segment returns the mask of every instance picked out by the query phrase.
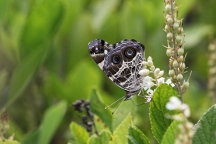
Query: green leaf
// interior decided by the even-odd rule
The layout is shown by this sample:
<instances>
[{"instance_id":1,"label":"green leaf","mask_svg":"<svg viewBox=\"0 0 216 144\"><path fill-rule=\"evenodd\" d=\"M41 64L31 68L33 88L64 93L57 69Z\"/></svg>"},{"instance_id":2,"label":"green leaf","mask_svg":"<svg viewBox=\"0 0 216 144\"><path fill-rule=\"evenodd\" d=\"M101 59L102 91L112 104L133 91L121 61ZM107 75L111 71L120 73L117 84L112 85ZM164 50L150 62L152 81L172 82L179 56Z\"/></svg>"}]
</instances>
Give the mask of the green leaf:
<instances>
[{"instance_id":1,"label":"green leaf","mask_svg":"<svg viewBox=\"0 0 216 144\"><path fill-rule=\"evenodd\" d=\"M67 89L68 94L69 102L72 102L78 99L87 99L89 95L93 88L100 88L102 84L102 81L101 76L99 72L99 69L95 69L97 68L97 66L94 62L94 67L92 64L91 66L90 60L88 61L83 61L79 63L78 64L70 73L67 77L67 82L66 80L65 86ZM80 86L82 86L82 89L80 89ZM71 96L72 95L74 96Z\"/></svg>"},{"instance_id":2,"label":"green leaf","mask_svg":"<svg viewBox=\"0 0 216 144\"><path fill-rule=\"evenodd\" d=\"M193 144L216 144L216 112L216 105L213 105L202 117L195 126L196 128L192 141Z\"/></svg>"},{"instance_id":3,"label":"green leaf","mask_svg":"<svg viewBox=\"0 0 216 144\"><path fill-rule=\"evenodd\" d=\"M70 129L74 139L75 139L76 143L79 144L87 144L89 137L89 133L81 126L73 122L70 124Z\"/></svg>"},{"instance_id":4,"label":"green leaf","mask_svg":"<svg viewBox=\"0 0 216 144\"><path fill-rule=\"evenodd\" d=\"M0 140L0 144L20 144L18 141L12 140Z\"/></svg>"},{"instance_id":5,"label":"green leaf","mask_svg":"<svg viewBox=\"0 0 216 144\"><path fill-rule=\"evenodd\" d=\"M20 48L21 59L22 59L30 53L37 51L38 46L51 40L58 29L63 15L63 5L61 0L54 0L56 1L50 0L41 0L39 1L35 1L32 10L27 18L26 25L25 25L23 33L21 37L21 50ZM49 47L44 47L40 48L45 50Z\"/></svg>"},{"instance_id":6,"label":"green leaf","mask_svg":"<svg viewBox=\"0 0 216 144\"><path fill-rule=\"evenodd\" d=\"M111 136L111 133L109 131L105 131L105 130L101 132L100 136L101 144L108 144L110 140Z\"/></svg>"},{"instance_id":7,"label":"green leaf","mask_svg":"<svg viewBox=\"0 0 216 144\"><path fill-rule=\"evenodd\" d=\"M61 17L63 12L63 8L60 0L54 0L56 1L48 0L41 0L36 2L31 11L26 21L26 24L23 31L20 42L20 55L21 60L15 69L12 75L12 78L10 82L9 99L6 106L8 106L12 104L23 91L28 84L31 80L33 75L38 68L44 61L48 53L50 44L50 40L54 37L54 33L58 28L59 22L61 21Z\"/></svg>"},{"instance_id":8,"label":"green leaf","mask_svg":"<svg viewBox=\"0 0 216 144\"><path fill-rule=\"evenodd\" d=\"M150 144L148 139L141 130L140 130L134 126L132 127L130 127L129 130L128 144Z\"/></svg>"},{"instance_id":9,"label":"green leaf","mask_svg":"<svg viewBox=\"0 0 216 144\"><path fill-rule=\"evenodd\" d=\"M203 38L208 36L210 32L211 33L213 31L213 27L209 25L193 25L188 28L186 29L185 30L186 35L185 40L185 47L189 48L198 45Z\"/></svg>"},{"instance_id":10,"label":"green leaf","mask_svg":"<svg viewBox=\"0 0 216 144\"><path fill-rule=\"evenodd\" d=\"M90 97L91 107L91 111L100 117L104 122L110 129L111 131L112 129L112 113L107 109L105 109L105 105L101 102L100 98L95 89L93 90L92 91Z\"/></svg>"},{"instance_id":11,"label":"green leaf","mask_svg":"<svg viewBox=\"0 0 216 144\"><path fill-rule=\"evenodd\" d=\"M128 141L128 130L131 125L131 121L132 119L131 114L128 114L128 115L122 123L117 127L112 136L111 140L109 144L126 144Z\"/></svg>"},{"instance_id":12,"label":"green leaf","mask_svg":"<svg viewBox=\"0 0 216 144\"><path fill-rule=\"evenodd\" d=\"M68 72L72 69L77 66L79 66L80 61L81 62L88 57L88 62L92 62L93 64L93 60L90 60L91 57L87 49L88 45L87 46L88 42L92 40L94 36L92 33L92 31L91 24L92 20L89 14L90 13L84 13L83 15L79 15L73 28L70 32L72 31L73 33L69 35L68 50L66 54L65 53L66 59L66 71ZM63 45L65 45L64 40L63 41Z\"/></svg>"},{"instance_id":13,"label":"green leaf","mask_svg":"<svg viewBox=\"0 0 216 144\"><path fill-rule=\"evenodd\" d=\"M102 131L99 136L95 135L91 136L89 140L88 144L108 144L110 140L111 136L111 133L108 131Z\"/></svg>"},{"instance_id":14,"label":"green leaf","mask_svg":"<svg viewBox=\"0 0 216 144\"><path fill-rule=\"evenodd\" d=\"M102 27L104 23L106 20L117 7L119 3L119 1L115 0L102 0L104 1L99 1L96 5L95 3L94 9L92 23L94 24L92 24L95 31L99 31Z\"/></svg>"},{"instance_id":15,"label":"green leaf","mask_svg":"<svg viewBox=\"0 0 216 144\"><path fill-rule=\"evenodd\" d=\"M138 7L141 5L139 2L130 1L128 0L124 3L123 7L121 19L121 23L124 23L124 25L121 25L121 33L123 37L132 37L137 40L141 40L143 39L139 39L144 36L143 33L143 31L145 31L143 26L144 24L144 22L142 18L142 12L143 12L141 8Z\"/></svg>"},{"instance_id":16,"label":"green leaf","mask_svg":"<svg viewBox=\"0 0 216 144\"><path fill-rule=\"evenodd\" d=\"M7 16L7 15L9 8L10 5L12 0L0 0L0 26L2 22L3 19L4 21L4 17Z\"/></svg>"},{"instance_id":17,"label":"green leaf","mask_svg":"<svg viewBox=\"0 0 216 144\"><path fill-rule=\"evenodd\" d=\"M22 140L22 144L38 144L39 136L39 129L36 130L32 132L23 138L25 139Z\"/></svg>"},{"instance_id":18,"label":"green leaf","mask_svg":"<svg viewBox=\"0 0 216 144\"><path fill-rule=\"evenodd\" d=\"M60 35L62 36L66 36L66 35L63 34L67 34L70 33L70 30L75 21L79 17L82 12L85 2L82 0L73 0L73 3L72 5L71 3L72 1L70 0L62 0L64 5L65 10L64 15L64 16L61 28L61 33L64 35ZM64 42L64 41L65 40L61 41ZM66 38L66 37L62 37L65 38ZM68 35L69 36L68 34L67 37Z\"/></svg>"},{"instance_id":19,"label":"green leaf","mask_svg":"<svg viewBox=\"0 0 216 144\"><path fill-rule=\"evenodd\" d=\"M122 122L128 115L129 113L130 115L131 113L132 117L136 115L136 109L137 107L132 100L126 100L128 101L119 102L119 106L117 103L115 107L114 106L112 111L114 112L112 116L113 116L113 130L115 130Z\"/></svg>"},{"instance_id":20,"label":"green leaf","mask_svg":"<svg viewBox=\"0 0 216 144\"><path fill-rule=\"evenodd\" d=\"M94 135L90 137L88 143L89 144L101 144L100 139L97 135Z\"/></svg>"},{"instance_id":21,"label":"green leaf","mask_svg":"<svg viewBox=\"0 0 216 144\"><path fill-rule=\"evenodd\" d=\"M177 96L177 91L172 87L166 84L161 84L156 90L154 93L152 101L150 104L150 120L152 132L155 137L159 143L160 142L161 142L163 136L170 124L171 124L172 120L169 119L164 116L170 112L165 108L166 103L169 101L170 97L175 96Z\"/></svg>"},{"instance_id":22,"label":"green leaf","mask_svg":"<svg viewBox=\"0 0 216 144\"><path fill-rule=\"evenodd\" d=\"M62 121L63 118L66 111L67 105L65 102L62 102L58 104L54 106L53 106L47 110L44 117L41 125L40 126L39 131L40 129L39 139L38 143L41 144L48 144L50 141L55 132Z\"/></svg>"},{"instance_id":23,"label":"green leaf","mask_svg":"<svg viewBox=\"0 0 216 144\"><path fill-rule=\"evenodd\" d=\"M179 13L179 18L181 18L185 16L187 13L188 15L188 13L194 5L194 2L195 4L196 0L189 0L191 1L185 0L180 0L182 1L177 1L177 6L181 7L178 9Z\"/></svg>"},{"instance_id":24,"label":"green leaf","mask_svg":"<svg viewBox=\"0 0 216 144\"><path fill-rule=\"evenodd\" d=\"M44 50L37 50L39 51L35 51L35 53L28 54L30 55L25 58L25 61L21 62L15 69L13 73L12 77L10 81L10 88L9 99L6 106L8 106L7 107L13 103L22 92L28 84L30 81L34 73L39 66L42 62L42 58L41 60L40 57L45 57L46 54L42 51Z\"/></svg>"},{"instance_id":25,"label":"green leaf","mask_svg":"<svg viewBox=\"0 0 216 144\"><path fill-rule=\"evenodd\" d=\"M168 128L166 132L163 137L161 144L174 144L177 137L180 131L178 125L179 127L180 122L178 121L173 121Z\"/></svg>"}]
</instances>

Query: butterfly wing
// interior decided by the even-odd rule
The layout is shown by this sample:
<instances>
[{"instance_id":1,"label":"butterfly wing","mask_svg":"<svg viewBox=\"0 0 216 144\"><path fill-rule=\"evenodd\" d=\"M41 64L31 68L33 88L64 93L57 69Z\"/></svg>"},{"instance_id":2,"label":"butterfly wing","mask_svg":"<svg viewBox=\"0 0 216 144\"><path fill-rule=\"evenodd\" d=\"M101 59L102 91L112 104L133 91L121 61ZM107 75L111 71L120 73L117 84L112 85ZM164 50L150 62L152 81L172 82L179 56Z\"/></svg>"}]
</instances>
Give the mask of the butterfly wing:
<instances>
[{"instance_id":1,"label":"butterfly wing","mask_svg":"<svg viewBox=\"0 0 216 144\"><path fill-rule=\"evenodd\" d=\"M141 89L142 79L139 74L139 72L142 68L142 64L141 64L144 59L144 45L134 40L124 40L118 43L114 44L109 44L103 40L98 39L89 43L89 50L92 57L99 66L112 81L118 86L127 92L128 97Z\"/></svg>"},{"instance_id":2,"label":"butterfly wing","mask_svg":"<svg viewBox=\"0 0 216 144\"><path fill-rule=\"evenodd\" d=\"M141 89L142 78L140 77L139 72L142 68L142 62L144 59L144 46L140 43L134 40L124 40L117 44L116 47L105 56L103 70L110 79L121 88L128 92L132 93L137 91Z\"/></svg>"}]
</instances>

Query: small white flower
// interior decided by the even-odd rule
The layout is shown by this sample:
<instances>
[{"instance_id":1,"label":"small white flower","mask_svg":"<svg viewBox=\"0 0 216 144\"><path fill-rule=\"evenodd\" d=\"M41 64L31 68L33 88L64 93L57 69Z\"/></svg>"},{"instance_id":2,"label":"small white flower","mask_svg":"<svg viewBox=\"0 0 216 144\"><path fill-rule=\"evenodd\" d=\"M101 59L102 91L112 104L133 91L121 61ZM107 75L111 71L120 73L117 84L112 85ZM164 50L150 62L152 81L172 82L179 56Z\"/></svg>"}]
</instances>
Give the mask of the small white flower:
<instances>
[{"instance_id":1,"label":"small white flower","mask_svg":"<svg viewBox=\"0 0 216 144\"><path fill-rule=\"evenodd\" d=\"M148 64L148 62L144 61L142 62L143 66L147 66Z\"/></svg>"},{"instance_id":2,"label":"small white flower","mask_svg":"<svg viewBox=\"0 0 216 144\"><path fill-rule=\"evenodd\" d=\"M153 71L155 70L155 66L154 65L150 67L150 70Z\"/></svg>"},{"instance_id":3,"label":"small white flower","mask_svg":"<svg viewBox=\"0 0 216 144\"><path fill-rule=\"evenodd\" d=\"M151 72L147 69L143 69L139 71L139 74L142 76L146 76Z\"/></svg>"},{"instance_id":4,"label":"small white flower","mask_svg":"<svg viewBox=\"0 0 216 144\"><path fill-rule=\"evenodd\" d=\"M172 96L170 99L170 101L166 104L166 108L169 110L176 110L180 108L182 103L181 102L176 96Z\"/></svg>"},{"instance_id":5,"label":"small white flower","mask_svg":"<svg viewBox=\"0 0 216 144\"><path fill-rule=\"evenodd\" d=\"M152 57L150 55L147 59L147 60L151 60L152 62Z\"/></svg>"},{"instance_id":6,"label":"small white flower","mask_svg":"<svg viewBox=\"0 0 216 144\"><path fill-rule=\"evenodd\" d=\"M157 83L158 85L165 82L165 78L164 77L160 77L162 78L157 79Z\"/></svg>"},{"instance_id":7,"label":"small white flower","mask_svg":"<svg viewBox=\"0 0 216 144\"><path fill-rule=\"evenodd\" d=\"M171 79L167 79L165 83L171 85L172 87L176 86L172 83Z\"/></svg>"},{"instance_id":8,"label":"small white flower","mask_svg":"<svg viewBox=\"0 0 216 144\"><path fill-rule=\"evenodd\" d=\"M190 116L190 110L187 104L182 104L182 107L181 107L185 116L188 117Z\"/></svg>"},{"instance_id":9,"label":"small white flower","mask_svg":"<svg viewBox=\"0 0 216 144\"><path fill-rule=\"evenodd\" d=\"M154 71L154 76L155 78L159 78L160 69L158 68L157 67Z\"/></svg>"},{"instance_id":10,"label":"small white flower","mask_svg":"<svg viewBox=\"0 0 216 144\"><path fill-rule=\"evenodd\" d=\"M176 96L172 96L174 97L171 97L169 102L166 104L166 108L169 110L178 110L182 111L185 117L189 117L190 115L190 110L187 104L182 103Z\"/></svg>"},{"instance_id":11,"label":"small white flower","mask_svg":"<svg viewBox=\"0 0 216 144\"><path fill-rule=\"evenodd\" d=\"M154 92L152 89L148 89L147 92L148 95L153 95L153 91Z\"/></svg>"},{"instance_id":12,"label":"small white flower","mask_svg":"<svg viewBox=\"0 0 216 144\"><path fill-rule=\"evenodd\" d=\"M164 71L160 71L158 74L158 77L162 77L164 75Z\"/></svg>"},{"instance_id":13,"label":"small white flower","mask_svg":"<svg viewBox=\"0 0 216 144\"><path fill-rule=\"evenodd\" d=\"M146 61L148 62L148 66L153 66L153 61L151 60Z\"/></svg>"},{"instance_id":14,"label":"small white flower","mask_svg":"<svg viewBox=\"0 0 216 144\"><path fill-rule=\"evenodd\" d=\"M145 76L147 77L144 77L143 82L143 86L144 90L150 89L151 87L155 85L152 81L153 79L153 78L149 76Z\"/></svg>"},{"instance_id":15,"label":"small white flower","mask_svg":"<svg viewBox=\"0 0 216 144\"><path fill-rule=\"evenodd\" d=\"M146 101L147 103L151 102L152 98L151 96L145 96Z\"/></svg>"},{"instance_id":16,"label":"small white flower","mask_svg":"<svg viewBox=\"0 0 216 144\"><path fill-rule=\"evenodd\" d=\"M156 74L158 74L160 72L160 68L156 68L154 72Z\"/></svg>"}]
</instances>

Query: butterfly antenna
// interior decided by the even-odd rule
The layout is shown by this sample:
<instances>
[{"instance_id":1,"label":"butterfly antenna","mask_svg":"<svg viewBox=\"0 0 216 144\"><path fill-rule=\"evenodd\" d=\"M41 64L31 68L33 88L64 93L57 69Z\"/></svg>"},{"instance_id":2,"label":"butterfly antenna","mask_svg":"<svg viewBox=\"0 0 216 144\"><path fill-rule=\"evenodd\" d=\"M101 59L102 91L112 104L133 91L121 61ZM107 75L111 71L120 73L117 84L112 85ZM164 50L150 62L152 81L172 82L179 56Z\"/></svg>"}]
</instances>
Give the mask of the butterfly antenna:
<instances>
[{"instance_id":1,"label":"butterfly antenna","mask_svg":"<svg viewBox=\"0 0 216 144\"><path fill-rule=\"evenodd\" d=\"M122 97L120 98L109 105L104 108L106 109L110 107L116 103L126 97Z\"/></svg>"},{"instance_id":2,"label":"butterfly antenna","mask_svg":"<svg viewBox=\"0 0 216 144\"><path fill-rule=\"evenodd\" d=\"M119 103L115 109L112 113L112 115L117 111L121 104L125 99L125 97L120 98L121 102L119 102ZM123 100L123 98L124 98L124 99Z\"/></svg>"}]
</instances>

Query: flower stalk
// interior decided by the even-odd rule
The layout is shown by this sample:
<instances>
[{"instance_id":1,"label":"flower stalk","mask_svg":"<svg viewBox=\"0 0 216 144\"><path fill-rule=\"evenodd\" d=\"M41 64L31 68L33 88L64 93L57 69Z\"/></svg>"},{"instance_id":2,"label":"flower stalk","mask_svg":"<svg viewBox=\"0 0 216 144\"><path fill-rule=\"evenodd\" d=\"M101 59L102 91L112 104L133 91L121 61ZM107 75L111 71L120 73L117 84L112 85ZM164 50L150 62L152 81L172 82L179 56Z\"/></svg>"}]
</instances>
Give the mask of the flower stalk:
<instances>
[{"instance_id":1,"label":"flower stalk","mask_svg":"<svg viewBox=\"0 0 216 144\"><path fill-rule=\"evenodd\" d=\"M215 41L211 42L208 48L209 50L209 61L208 59L209 70L208 83L208 87L209 95L214 98L215 102L216 100L216 39Z\"/></svg>"},{"instance_id":2,"label":"flower stalk","mask_svg":"<svg viewBox=\"0 0 216 144\"><path fill-rule=\"evenodd\" d=\"M172 120L178 121L180 122L178 126L179 128L179 133L175 141L175 144L192 144L192 138L193 134L192 127L193 129L193 124L187 120L190 115L190 111L189 106L178 99L178 97L174 96L172 97L171 97L169 101L166 105L166 108L171 111L178 111L179 113L171 115L167 115L167 118L174 119Z\"/></svg>"},{"instance_id":3,"label":"flower stalk","mask_svg":"<svg viewBox=\"0 0 216 144\"><path fill-rule=\"evenodd\" d=\"M167 34L167 46L164 47L168 50L166 50L166 53L169 58L169 76L171 77L172 81L175 85L178 90L178 91L182 101L182 96L188 88L189 84L188 80L186 81L185 82L183 74L184 75L186 67L185 63L185 59L186 55L184 53L184 36L182 24L182 19L178 19L177 16L177 8L175 4L175 0L165 0L165 14L166 24L164 30Z\"/></svg>"}]
</instances>

